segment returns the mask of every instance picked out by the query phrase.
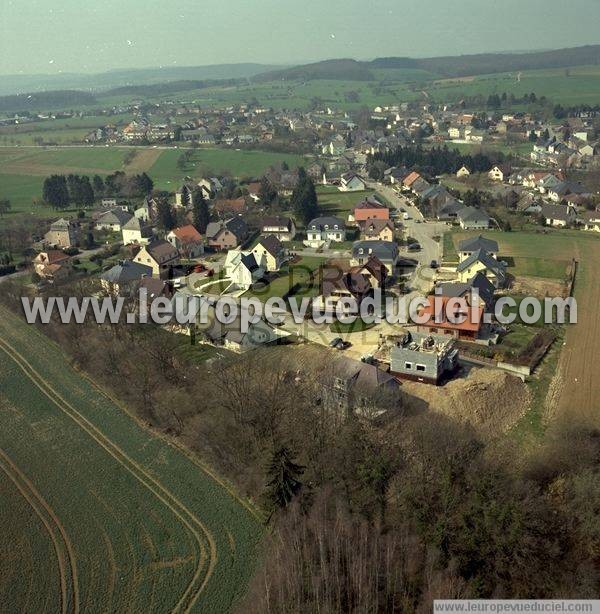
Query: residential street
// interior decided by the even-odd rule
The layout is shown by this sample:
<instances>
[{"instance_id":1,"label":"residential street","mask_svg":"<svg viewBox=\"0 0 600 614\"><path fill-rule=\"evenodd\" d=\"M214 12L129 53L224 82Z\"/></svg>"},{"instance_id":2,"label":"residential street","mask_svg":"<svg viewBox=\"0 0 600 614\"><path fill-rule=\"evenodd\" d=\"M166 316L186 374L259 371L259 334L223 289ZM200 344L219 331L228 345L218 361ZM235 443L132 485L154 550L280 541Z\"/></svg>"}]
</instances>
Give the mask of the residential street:
<instances>
[{"instance_id":1,"label":"residential street","mask_svg":"<svg viewBox=\"0 0 600 614\"><path fill-rule=\"evenodd\" d=\"M401 256L418 260L419 264L411 276L408 285L411 290L427 293L431 290L435 279L435 271L431 269L430 264L433 260L441 262L441 241L434 241L433 236L442 237L444 232L448 231L448 226L442 222L425 221L420 211L405 197L399 194L391 187L381 184L372 184L375 189L380 193L394 206L399 210L399 216L403 223L406 230L406 235L414 239L420 244L422 249L417 252L401 251ZM403 212L399 209L404 209L411 217L407 220L403 220Z\"/></svg>"}]
</instances>

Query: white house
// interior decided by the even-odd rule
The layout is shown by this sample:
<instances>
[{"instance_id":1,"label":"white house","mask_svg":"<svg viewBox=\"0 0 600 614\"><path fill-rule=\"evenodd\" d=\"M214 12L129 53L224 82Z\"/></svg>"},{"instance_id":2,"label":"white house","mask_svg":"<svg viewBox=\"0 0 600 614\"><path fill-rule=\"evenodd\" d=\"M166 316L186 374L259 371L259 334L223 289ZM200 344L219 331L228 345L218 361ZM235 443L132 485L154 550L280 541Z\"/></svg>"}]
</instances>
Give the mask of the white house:
<instances>
[{"instance_id":1,"label":"white house","mask_svg":"<svg viewBox=\"0 0 600 614\"><path fill-rule=\"evenodd\" d=\"M133 244L144 245L149 243L153 235L151 227L145 224L142 220L137 217L133 217L122 227L122 236L123 244L126 245Z\"/></svg>"},{"instance_id":2,"label":"white house","mask_svg":"<svg viewBox=\"0 0 600 614\"><path fill-rule=\"evenodd\" d=\"M233 249L228 252L224 266L226 277L231 280L232 285L241 290L247 290L251 288L253 284L264 277L265 273L265 267L262 260L257 263L256 256L251 252L243 252L239 249Z\"/></svg>"},{"instance_id":3,"label":"white house","mask_svg":"<svg viewBox=\"0 0 600 614\"><path fill-rule=\"evenodd\" d=\"M307 226L307 240L305 244L310 247L319 247L327 242L344 242L346 235L345 222L340 218L332 216L322 217L313 219Z\"/></svg>"},{"instance_id":4,"label":"white house","mask_svg":"<svg viewBox=\"0 0 600 614\"><path fill-rule=\"evenodd\" d=\"M347 173L349 174L342 175L339 188L340 191L349 192L359 191L363 191L367 189L366 182L359 176L353 173Z\"/></svg>"}]
</instances>

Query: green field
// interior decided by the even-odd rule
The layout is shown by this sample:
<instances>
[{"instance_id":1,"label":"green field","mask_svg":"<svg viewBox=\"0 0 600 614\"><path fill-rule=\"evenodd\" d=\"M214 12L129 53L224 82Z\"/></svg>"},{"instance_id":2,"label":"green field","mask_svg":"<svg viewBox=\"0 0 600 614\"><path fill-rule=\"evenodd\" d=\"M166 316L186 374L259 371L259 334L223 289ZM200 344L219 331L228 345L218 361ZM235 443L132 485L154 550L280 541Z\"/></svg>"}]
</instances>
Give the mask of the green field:
<instances>
[{"instance_id":1,"label":"green field","mask_svg":"<svg viewBox=\"0 0 600 614\"><path fill-rule=\"evenodd\" d=\"M71 612L76 604L83 611L163 612L168 611L228 612L243 592L256 560L256 549L262 533L260 522L251 508L193 458L141 426L121 408L71 368L61 351L48 339L2 308L0 320L0 421L0 502L2 509L0 552L5 563L0 581L0 597L4 611L60 611L61 602Z\"/></svg>"},{"instance_id":2,"label":"green field","mask_svg":"<svg viewBox=\"0 0 600 614\"><path fill-rule=\"evenodd\" d=\"M478 76L472 78L448 79L428 84L425 89L431 98L439 102L448 102L478 95L486 96L493 94L512 93L518 98L533 91L538 98L545 96L554 103L569 104L596 104L600 102L600 66L578 66L569 68L524 71Z\"/></svg>"},{"instance_id":3,"label":"green field","mask_svg":"<svg viewBox=\"0 0 600 614\"><path fill-rule=\"evenodd\" d=\"M545 232L541 231L507 232L489 231L481 233L485 236L498 241L500 253L499 258L507 261L509 265L508 272L516 276L529 276L561 280L565 279L567 268L572 258L580 258L587 244L600 238L587 233L574 230L549 230ZM458 261L456 249L460 240L470 237L477 236L481 232L467 232L455 230L444 234L444 262Z\"/></svg>"},{"instance_id":4,"label":"green field","mask_svg":"<svg viewBox=\"0 0 600 614\"><path fill-rule=\"evenodd\" d=\"M347 217L361 201L374 195L374 191L345 192L341 192L335 187L331 186L318 186L317 191L319 204L322 210L323 214L337 215L346 219Z\"/></svg>"},{"instance_id":5,"label":"green field","mask_svg":"<svg viewBox=\"0 0 600 614\"><path fill-rule=\"evenodd\" d=\"M222 148L196 149L191 164L184 169L178 169L177 162L183 152L179 149L170 149L162 151L161 155L148 172L158 188L169 190L175 190L186 175L199 178L210 173L217 175L227 174L237 177L255 177L263 174L270 166L286 162L291 169L306 164L306 158L298 155Z\"/></svg>"}]
</instances>

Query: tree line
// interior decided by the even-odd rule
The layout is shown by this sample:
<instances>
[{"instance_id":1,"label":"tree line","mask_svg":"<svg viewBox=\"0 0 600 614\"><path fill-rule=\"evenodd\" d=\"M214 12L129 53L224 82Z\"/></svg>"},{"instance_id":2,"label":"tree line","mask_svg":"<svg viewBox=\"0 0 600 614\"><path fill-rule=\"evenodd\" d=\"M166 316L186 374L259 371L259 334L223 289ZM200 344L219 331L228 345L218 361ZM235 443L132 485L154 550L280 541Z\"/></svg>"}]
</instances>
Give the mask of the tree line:
<instances>
[{"instance_id":1,"label":"tree line","mask_svg":"<svg viewBox=\"0 0 600 614\"><path fill-rule=\"evenodd\" d=\"M55 174L48 177L44 180L42 191L42 198L43 202L55 209L63 209L73 206L89 207L97 200L106 196L118 198L144 197L153 191L153 180L145 173L134 175L127 175L120 170L104 178L96 174L91 180L89 176L72 174L66 175Z\"/></svg>"},{"instance_id":2,"label":"tree line","mask_svg":"<svg viewBox=\"0 0 600 614\"><path fill-rule=\"evenodd\" d=\"M405 167L409 169L416 168L427 174L434 176L451 173L455 173L463 166L467 166L471 172L486 172L495 164L502 163L506 158L502 152L495 152L491 154L478 153L474 154L463 154L457 149L450 149L446 146L425 148L419 144L415 145L401 146L390 152L370 155L367 162L370 177L379 180L383 179L384 170L391 167Z\"/></svg>"}]
</instances>

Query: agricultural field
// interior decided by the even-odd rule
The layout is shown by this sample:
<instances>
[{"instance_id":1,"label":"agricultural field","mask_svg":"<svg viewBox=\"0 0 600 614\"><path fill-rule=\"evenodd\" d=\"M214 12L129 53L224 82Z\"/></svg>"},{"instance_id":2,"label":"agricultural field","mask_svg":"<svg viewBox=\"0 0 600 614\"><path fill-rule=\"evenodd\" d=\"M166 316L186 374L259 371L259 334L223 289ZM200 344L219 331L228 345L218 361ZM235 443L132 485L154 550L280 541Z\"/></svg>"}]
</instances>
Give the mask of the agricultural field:
<instances>
[{"instance_id":1,"label":"agricultural field","mask_svg":"<svg viewBox=\"0 0 600 614\"><path fill-rule=\"evenodd\" d=\"M545 96L554 103L566 105L583 104L596 104L600 102L600 66L577 66L570 68L536 70L476 76L469 78L446 79L433 82L424 88L430 97L437 102L450 102L478 95L486 97L491 94L512 93L518 98L533 91L538 98Z\"/></svg>"},{"instance_id":2,"label":"agricultural field","mask_svg":"<svg viewBox=\"0 0 600 614\"><path fill-rule=\"evenodd\" d=\"M221 148L197 148L190 163L183 169L178 168L177 162L183 151L179 149L170 149L162 150L160 156L147 171L159 189L174 190L186 175L199 178L210 173L219 175L226 174L237 177L254 177L263 174L270 166L286 162L291 169L306 164L306 158L300 155Z\"/></svg>"},{"instance_id":3,"label":"agricultural field","mask_svg":"<svg viewBox=\"0 0 600 614\"><path fill-rule=\"evenodd\" d=\"M0 599L6 611L175 611L228 612L243 592L255 563L262 530L259 515L205 466L167 440L153 434L73 368L57 346L9 312L0 307L0 421L0 502L3 510L0 535L0 554L12 563L0 581Z\"/></svg>"},{"instance_id":4,"label":"agricultural field","mask_svg":"<svg viewBox=\"0 0 600 614\"><path fill-rule=\"evenodd\" d=\"M500 257L508 263L508 272L515 276L527 276L561 280L565 279L568 265L571 261L580 252L580 245L597 238L578 231L563 231L549 230L543 231L540 227L540 231L510 232L488 231L483 232L484 236L492 238L499 243ZM444 262L458 261L456 248L461 240L481 234L481 232L455 230L444 234Z\"/></svg>"},{"instance_id":5,"label":"agricultural field","mask_svg":"<svg viewBox=\"0 0 600 614\"><path fill-rule=\"evenodd\" d=\"M291 168L306 164L308 159L299 155L217 148L196 150L190 164L183 169L178 168L177 162L182 154L182 149L162 149L151 147L75 147L14 147L0 148L0 198L7 198L11 201L13 213L33 213L37 215L52 215L51 211L35 202L41 198L44 178L52 174L77 174L105 176L119 170L132 174L147 172L155 182L157 188L174 191L187 175L199 178L209 172L242 177L259 176L271 165L287 162ZM129 160L132 151L137 153Z\"/></svg>"}]
</instances>

